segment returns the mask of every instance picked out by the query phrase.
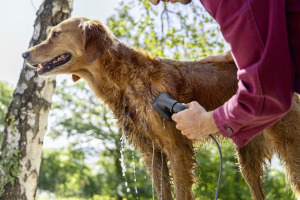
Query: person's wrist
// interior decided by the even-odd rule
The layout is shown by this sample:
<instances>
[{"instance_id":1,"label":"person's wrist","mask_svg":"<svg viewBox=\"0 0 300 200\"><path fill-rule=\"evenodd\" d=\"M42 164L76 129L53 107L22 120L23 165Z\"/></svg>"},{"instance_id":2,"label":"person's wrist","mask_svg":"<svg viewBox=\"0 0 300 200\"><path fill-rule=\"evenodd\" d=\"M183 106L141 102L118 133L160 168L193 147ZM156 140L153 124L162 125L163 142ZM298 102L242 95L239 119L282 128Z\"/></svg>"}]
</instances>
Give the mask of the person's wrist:
<instances>
[{"instance_id":1,"label":"person's wrist","mask_svg":"<svg viewBox=\"0 0 300 200\"><path fill-rule=\"evenodd\" d=\"M205 121L203 122L207 124L206 128L207 127L206 131L204 131L208 134L207 135L214 133L218 131L218 129L215 123L213 116L213 111L208 111L210 112L206 112L204 118L206 119L204 119Z\"/></svg>"}]
</instances>

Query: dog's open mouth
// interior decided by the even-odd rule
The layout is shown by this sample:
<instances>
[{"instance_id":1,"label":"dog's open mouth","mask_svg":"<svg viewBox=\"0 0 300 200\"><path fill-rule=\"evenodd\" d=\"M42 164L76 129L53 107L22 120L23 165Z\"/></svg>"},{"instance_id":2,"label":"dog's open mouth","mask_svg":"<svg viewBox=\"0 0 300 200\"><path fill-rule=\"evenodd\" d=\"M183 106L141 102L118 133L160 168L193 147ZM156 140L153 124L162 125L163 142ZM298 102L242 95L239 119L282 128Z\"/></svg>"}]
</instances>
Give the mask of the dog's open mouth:
<instances>
[{"instance_id":1,"label":"dog's open mouth","mask_svg":"<svg viewBox=\"0 0 300 200\"><path fill-rule=\"evenodd\" d=\"M41 63L36 65L32 65L35 67L35 72L36 70L38 74L42 74L50 71L55 68L64 64L71 60L71 54L69 53L64 53L47 62Z\"/></svg>"}]
</instances>

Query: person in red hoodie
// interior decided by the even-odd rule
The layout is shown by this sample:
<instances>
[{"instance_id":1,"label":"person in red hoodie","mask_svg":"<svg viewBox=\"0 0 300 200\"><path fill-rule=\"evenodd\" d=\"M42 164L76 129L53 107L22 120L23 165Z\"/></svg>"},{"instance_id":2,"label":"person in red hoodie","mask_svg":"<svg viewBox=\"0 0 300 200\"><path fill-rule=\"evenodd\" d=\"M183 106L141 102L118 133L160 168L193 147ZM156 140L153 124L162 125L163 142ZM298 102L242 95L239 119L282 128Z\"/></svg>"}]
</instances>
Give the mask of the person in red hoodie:
<instances>
[{"instance_id":1,"label":"person in red hoodie","mask_svg":"<svg viewBox=\"0 0 300 200\"><path fill-rule=\"evenodd\" d=\"M249 142L252 138L263 130L276 122L290 110L294 92L300 93L300 0L246 0L242 1L222 0L200 0L205 8L220 26L221 31L225 39L231 46L231 52L227 52L221 55L207 58L201 62L230 61L232 57L238 68L237 76L238 80L238 89L235 95L223 105L215 110L207 112L203 107L196 102L192 102L187 105L189 108L172 116L177 128L190 139L201 139L206 137L211 133L218 131L225 137L231 138L237 146L243 146ZM165 2L189 4L192 0L165 0ZM149 0L152 4L157 5L160 0Z\"/></svg>"}]
</instances>

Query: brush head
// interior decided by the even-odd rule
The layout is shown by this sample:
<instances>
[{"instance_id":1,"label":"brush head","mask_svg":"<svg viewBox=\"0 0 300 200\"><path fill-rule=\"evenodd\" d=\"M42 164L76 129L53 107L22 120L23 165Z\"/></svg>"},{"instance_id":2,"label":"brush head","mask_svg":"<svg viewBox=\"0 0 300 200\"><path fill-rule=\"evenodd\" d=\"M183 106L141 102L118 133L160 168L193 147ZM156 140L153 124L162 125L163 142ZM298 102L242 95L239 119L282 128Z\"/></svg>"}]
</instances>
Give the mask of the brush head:
<instances>
[{"instance_id":1,"label":"brush head","mask_svg":"<svg viewBox=\"0 0 300 200\"><path fill-rule=\"evenodd\" d=\"M181 111L185 109L187 109L188 108L175 100L168 94L166 92L162 92L156 97L152 103L152 107L165 119L168 121L172 121L172 118L171 118L173 114Z\"/></svg>"}]
</instances>

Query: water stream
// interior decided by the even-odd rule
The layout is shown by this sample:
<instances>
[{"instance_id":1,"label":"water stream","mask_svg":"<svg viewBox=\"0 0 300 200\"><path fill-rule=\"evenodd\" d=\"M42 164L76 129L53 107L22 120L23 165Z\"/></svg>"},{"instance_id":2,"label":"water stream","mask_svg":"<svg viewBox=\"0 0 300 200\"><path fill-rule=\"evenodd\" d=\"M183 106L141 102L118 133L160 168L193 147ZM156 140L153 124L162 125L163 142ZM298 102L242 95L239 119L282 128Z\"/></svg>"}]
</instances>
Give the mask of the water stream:
<instances>
[{"instance_id":1,"label":"water stream","mask_svg":"<svg viewBox=\"0 0 300 200\"><path fill-rule=\"evenodd\" d=\"M163 179L163 169L164 165L163 167L164 162L163 157L163 152L161 149L161 175L160 190L160 200L162 200L162 193Z\"/></svg>"},{"instance_id":2,"label":"water stream","mask_svg":"<svg viewBox=\"0 0 300 200\"><path fill-rule=\"evenodd\" d=\"M130 192L130 188L128 184L128 180L126 176L126 171L127 171L125 163L124 153L125 149L125 140L126 140L124 136L122 136L120 140L121 141L121 145L120 152L121 156L120 161L122 169L122 174L125 180L125 184L124 182L126 188L126 192L128 193ZM136 185L137 181L136 170L135 162L134 147L133 145L131 149L130 149L132 152L132 162L134 181L135 185L135 189L136 199L139 199L137 186Z\"/></svg>"},{"instance_id":3,"label":"water stream","mask_svg":"<svg viewBox=\"0 0 300 200\"><path fill-rule=\"evenodd\" d=\"M125 140L126 140L125 136L120 137L121 145L120 152L121 156L120 160L122 171L122 176L123 176L125 180L125 184L126 192L129 193L130 189L128 185L128 180L126 176L126 168L124 155L125 147ZM152 149L153 147L151 168L152 174L152 199L155 200L155 194L154 175L155 171L154 173L155 167L154 169L155 149L155 145L153 141L152 144ZM137 181L136 173L135 158L134 151L134 147L132 145L132 162L134 181L135 185L135 189L136 199L139 199L138 194L138 190L136 185ZM162 199L163 191L163 174L164 162L164 158L163 151L161 151L161 167L160 188L160 200L164 200ZM164 118L162 118L163 120L162 125L162 129L165 130L166 128L166 123ZM127 118L124 113L122 116L124 124L127 119ZM137 114L139 111L138 106L137 104L135 110ZM151 110L147 110L147 116L149 115ZM147 127L145 124L145 130L147 133ZM123 105L124 107L124 102Z\"/></svg>"},{"instance_id":4,"label":"water stream","mask_svg":"<svg viewBox=\"0 0 300 200\"><path fill-rule=\"evenodd\" d=\"M120 161L121 162L122 174L125 179L125 183L126 191L129 192L130 192L130 188L128 188L128 183L126 175L126 167L124 157L124 152L125 146L124 148L125 142L125 138L123 136L120 138L121 144L120 152L121 156Z\"/></svg>"},{"instance_id":5,"label":"water stream","mask_svg":"<svg viewBox=\"0 0 300 200\"><path fill-rule=\"evenodd\" d=\"M154 161L155 147L154 142L152 142L153 147L152 162L151 170L152 172L152 196L153 200L155 199L154 186L154 182L153 184L154 180L154 170L153 172L154 168Z\"/></svg>"},{"instance_id":6,"label":"water stream","mask_svg":"<svg viewBox=\"0 0 300 200\"><path fill-rule=\"evenodd\" d=\"M138 196L138 192L136 184L137 180L136 178L136 174L135 159L134 152L134 148L132 145L132 158L133 162L132 160L133 170L134 175L135 189L136 199L140 198Z\"/></svg>"}]
</instances>

